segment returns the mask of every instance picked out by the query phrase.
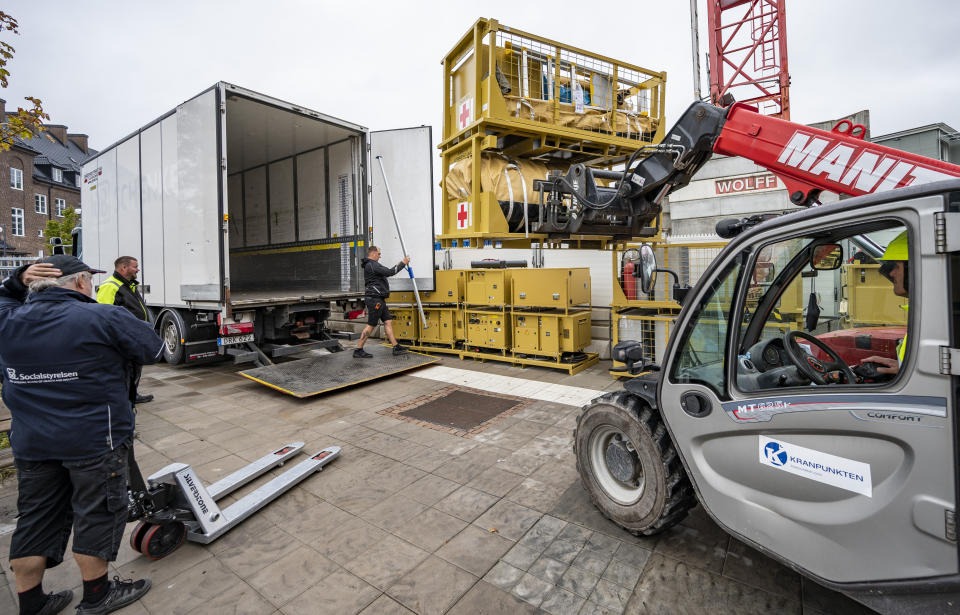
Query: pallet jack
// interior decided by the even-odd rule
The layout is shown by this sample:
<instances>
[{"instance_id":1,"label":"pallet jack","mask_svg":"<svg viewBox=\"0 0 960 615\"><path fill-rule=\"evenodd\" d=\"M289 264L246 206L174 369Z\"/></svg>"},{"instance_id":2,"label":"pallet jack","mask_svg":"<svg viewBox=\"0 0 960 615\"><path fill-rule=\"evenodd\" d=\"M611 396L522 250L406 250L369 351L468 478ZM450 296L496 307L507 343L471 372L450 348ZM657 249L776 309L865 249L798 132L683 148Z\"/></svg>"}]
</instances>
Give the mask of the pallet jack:
<instances>
[{"instance_id":1,"label":"pallet jack","mask_svg":"<svg viewBox=\"0 0 960 615\"><path fill-rule=\"evenodd\" d=\"M300 452L304 446L304 442L294 442L281 447L212 484L205 487L190 465L182 463L173 463L152 474L145 483L130 447L128 521L139 521L129 540L132 548L152 559L161 559L176 550L186 539L203 544L208 544L230 530L288 490L338 457L341 451L339 446L326 447L223 509L217 506L217 501L272 469L281 466Z\"/></svg>"}]
</instances>

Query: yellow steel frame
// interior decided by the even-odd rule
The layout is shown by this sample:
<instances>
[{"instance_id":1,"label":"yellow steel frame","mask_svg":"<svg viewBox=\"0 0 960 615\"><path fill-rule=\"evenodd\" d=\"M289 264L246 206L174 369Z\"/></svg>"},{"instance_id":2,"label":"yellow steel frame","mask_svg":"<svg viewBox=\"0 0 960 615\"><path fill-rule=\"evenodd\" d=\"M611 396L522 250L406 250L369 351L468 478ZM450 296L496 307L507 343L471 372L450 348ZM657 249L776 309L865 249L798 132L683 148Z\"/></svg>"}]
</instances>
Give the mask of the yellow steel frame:
<instances>
[{"instance_id":1,"label":"yellow steel frame","mask_svg":"<svg viewBox=\"0 0 960 615\"><path fill-rule=\"evenodd\" d=\"M658 281L658 287L654 294L662 299L628 299L620 282L620 266L619 260L621 253L630 248L639 248L640 243L628 243L617 245L615 250L611 250L612 266L612 298L611 305L614 309L632 307L648 309L679 310L682 306L672 298L672 290L673 280L671 276L660 274ZM719 250L726 246L726 242L706 242L672 243L649 242L656 247L664 248L662 261L658 263L658 267L667 268L671 267L670 249L685 248L693 250ZM697 281L691 279L691 286Z\"/></svg>"},{"instance_id":2,"label":"yellow steel frame","mask_svg":"<svg viewBox=\"0 0 960 615\"><path fill-rule=\"evenodd\" d=\"M666 73L654 71L501 25L496 19L479 19L443 58L443 139L439 146L442 158L442 225L437 238L443 247L482 247L485 239L505 241L504 247L529 247L531 240L543 242L549 238L541 234L511 233L498 203L492 194L482 193L481 159L484 151L495 151L517 158L529 158L563 152L562 162L578 162L608 168L623 162L637 149L660 142L666 132L664 118ZM497 34L522 39L549 51L553 72L548 101L552 101L552 116L543 121L510 115L494 74L499 70L498 53L514 52L508 40L502 48L497 45ZM559 125L561 65L565 63L573 76L573 57L605 66L610 72L609 108L604 120L611 131L598 131ZM651 137L629 138L616 134L617 94L630 95L642 90L650 92L648 116L656 125ZM447 192L447 175L455 160L472 157L471 194L464 199L469 203L471 222L466 229L458 229L456 211L463 199L451 199ZM581 235L570 239L581 245L605 247L608 237ZM465 118L470 107L470 121L461 126L456 120L462 105ZM627 84L626 90L618 91L619 84Z\"/></svg>"}]
</instances>

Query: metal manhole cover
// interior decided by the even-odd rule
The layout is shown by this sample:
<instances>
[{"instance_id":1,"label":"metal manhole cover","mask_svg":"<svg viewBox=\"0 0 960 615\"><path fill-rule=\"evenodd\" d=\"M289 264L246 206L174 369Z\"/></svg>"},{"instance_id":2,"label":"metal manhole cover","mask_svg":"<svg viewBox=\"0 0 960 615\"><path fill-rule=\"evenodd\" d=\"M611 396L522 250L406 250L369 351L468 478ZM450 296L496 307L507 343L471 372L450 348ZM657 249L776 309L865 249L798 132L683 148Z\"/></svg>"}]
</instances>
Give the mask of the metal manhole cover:
<instances>
[{"instance_id":1,"label":"metal manhole cover","mask_svg":"<svg viewBox=\"0 0 960 615\"><path fill-rule=\"evenodd\" d=\"M467 392L458 390L422 405L400 413L404 416L440 425L468 431L512 408L519 404L518 400L495 397Z\"/></svg>"},{"instance_id":2,"label":"metal manhole cover","mask_svg":"<svg viewBox=\"0 0 960 615\"><path fill-rule=\"evenodd\" d=\"M496 423L501 419L524 409L532 401L523 398L486 392L457 386L449 386L432 393L378 412L389 416L463 437L479 433Z\"/></svg>"}]
</instances>

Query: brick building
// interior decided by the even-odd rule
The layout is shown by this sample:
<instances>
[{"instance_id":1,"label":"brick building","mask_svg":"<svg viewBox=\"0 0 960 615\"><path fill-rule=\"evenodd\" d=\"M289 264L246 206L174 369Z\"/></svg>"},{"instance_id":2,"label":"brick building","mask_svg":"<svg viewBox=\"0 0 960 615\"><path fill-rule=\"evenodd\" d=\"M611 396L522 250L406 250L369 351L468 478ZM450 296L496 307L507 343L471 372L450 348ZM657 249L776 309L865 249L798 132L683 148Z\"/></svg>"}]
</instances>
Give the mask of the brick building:
<instances>
[{"instance_id":1,"label":"brick building","mask_svg":"<svg viewBox=\"0 0 960 615\"><path fill-rule=\"evenodd\" d=\"M45 131L28 139L17 139L9 151L0 151L0 229L0 250L9 255L35 256L50 253L44 235L47 221L62 216L63 209L80 207L81 164L87 156L97 152L88 148L88 137L84 134L69 134L66 125L46 124ZM6 122L5 100L0 99L0 121Z\"/></svg>"}]
</instances>

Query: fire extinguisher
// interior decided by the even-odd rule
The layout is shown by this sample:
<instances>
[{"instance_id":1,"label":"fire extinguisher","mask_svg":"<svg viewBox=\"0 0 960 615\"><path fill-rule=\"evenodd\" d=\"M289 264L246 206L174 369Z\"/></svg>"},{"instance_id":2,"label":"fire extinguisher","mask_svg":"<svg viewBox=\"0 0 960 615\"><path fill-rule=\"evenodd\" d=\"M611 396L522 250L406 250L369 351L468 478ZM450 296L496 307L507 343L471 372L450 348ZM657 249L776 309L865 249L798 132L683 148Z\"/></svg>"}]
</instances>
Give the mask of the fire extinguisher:
<instances>
[{"instance_id":1,"label":"fire extinguisher","mask_svg":"<svg viewBox=\"0 0 960 615\"><path fill-rule=\"evenodd\" d=\"M634 277L634 273L635 267L634 263L630 260L625 259L623 262L621 283L626 299L631 301L637 299L636 285L637 281Z\"/></svg>"}]
</instances>

